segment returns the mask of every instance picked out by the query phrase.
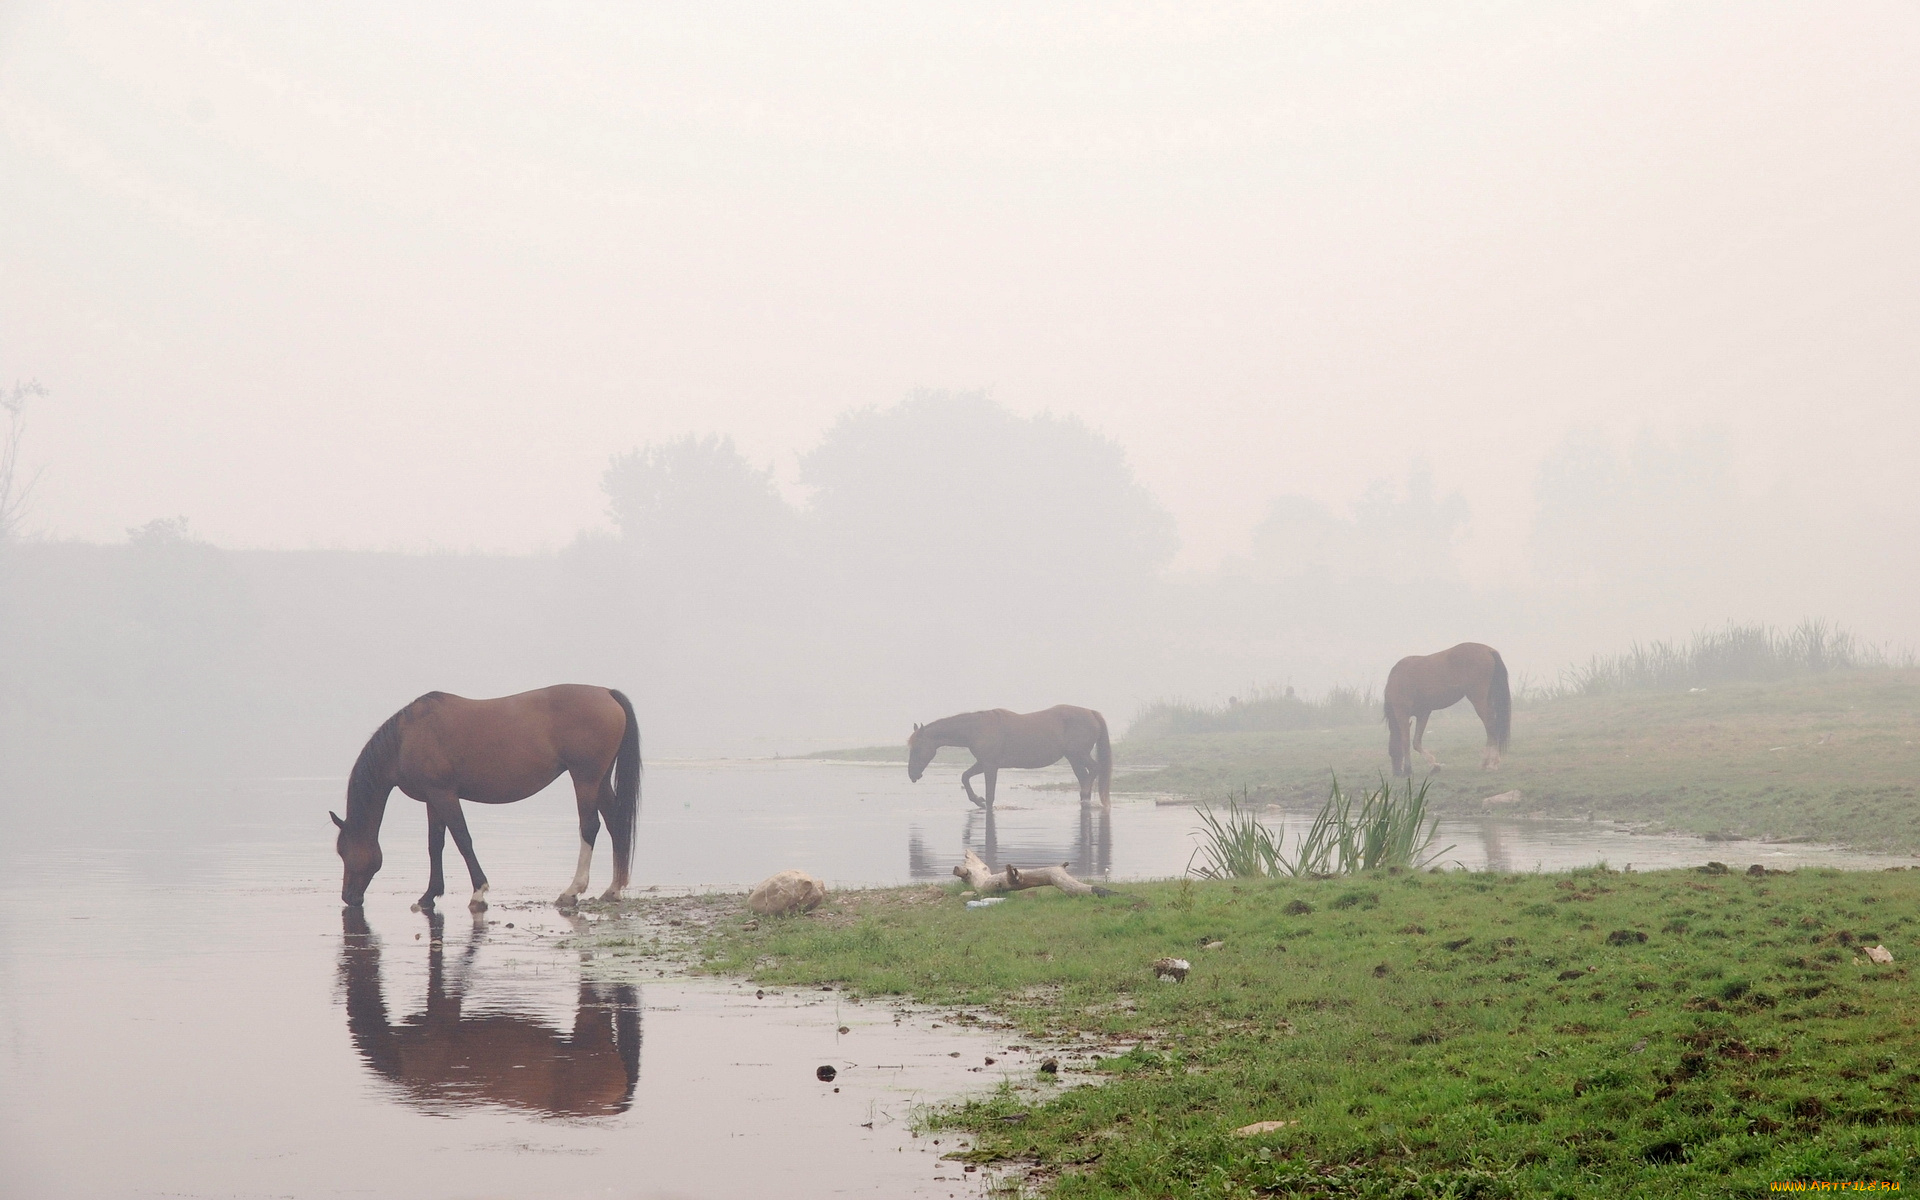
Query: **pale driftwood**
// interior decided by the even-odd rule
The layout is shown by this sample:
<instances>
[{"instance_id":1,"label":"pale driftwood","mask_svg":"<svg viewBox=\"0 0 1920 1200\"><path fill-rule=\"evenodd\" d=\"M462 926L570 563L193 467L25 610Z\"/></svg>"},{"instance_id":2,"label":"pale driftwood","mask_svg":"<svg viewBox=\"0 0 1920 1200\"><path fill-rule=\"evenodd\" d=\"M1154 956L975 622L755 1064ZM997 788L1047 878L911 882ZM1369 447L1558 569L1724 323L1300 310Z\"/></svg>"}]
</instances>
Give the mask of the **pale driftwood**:
<instances>
[{"instance_id":1,"label":"pale driftwood","mask_svg":"<svg viewBox=\"0 0 1920 1200\"><path fill-rule=\"evenodd\" d=\"M1030 868L1007 867L996 874L969 848L961 865L954 867L953 873L983 895L1047 886L1054 886L1071 895L1106 894L1105 889L1097 888L1073 877L1067 870L1065 865Z\"/></svg>"}]
</instances>

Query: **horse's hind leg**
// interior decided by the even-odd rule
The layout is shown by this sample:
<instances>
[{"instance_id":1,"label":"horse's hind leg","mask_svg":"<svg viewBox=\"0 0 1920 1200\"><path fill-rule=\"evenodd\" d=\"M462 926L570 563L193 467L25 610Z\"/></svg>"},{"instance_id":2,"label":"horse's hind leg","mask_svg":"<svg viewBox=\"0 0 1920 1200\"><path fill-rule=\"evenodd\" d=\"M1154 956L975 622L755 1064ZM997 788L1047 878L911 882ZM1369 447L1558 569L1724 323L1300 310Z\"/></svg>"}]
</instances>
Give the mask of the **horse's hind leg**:
<instances>
[{"instance_id":1,"label":"horse's hind leg","mask_svg":"<svg viewBox=\"0 0 1920 1200\"><path fill-rule=\"evenodd\" d=\"M1090 805L1094 786L1097 779L1097 770L1089 754L1070 750L1065 754L1079 782L1081 802L1083 806Z\"/></svg>"},{"instance_id":2,"label":"horse's hind leg","mask_svg":"<svg viewBox=\"0 0 1920 1200\"><path fill-rule=\"evenodd\" d=\"M588 887L592 854L600 826L598 781L587 785L577 776L574 780L581 841L575 876L555 902L561 907L572 907Z\"/></svg>"},{"instance_id":3,"label":"horse's hind leg","mask_svg":"<svg viewBox=\"0 0 1920 1200\"><path fill-rule=\"evenodd\" d=\"M619 901L628 885L634 834L629 816L618 811L615 789L609 772L598 781L596 792L596 804L603 817L612 840L613 876L611 884L601 896L602 901Z\"/></svg>"},{"instance_id":4,"label":"horse's hind leg","mask_svg":"<svg viewBox=\"0 0 1920 1200\"><path fill-rule=\"evenodd\" d=\"M1487 742L1483 752L1482 765L1483 769L1497 769L1501 761L1501 755L1492 731L1493 723L1491 709L1481 697L1469 695L1469 699L1487 731Z\"/></svg>"},{"instance_id":5,"label":"horse's hind leg","mask_svg":"<svg viewBox=\"0 0 1920 1200\"><path fill-rule=\"evenodd\" d=\"M1430 751L1425 750L1422 744L1423 736L1431 714L1427 710L1417 713L1415 727L1411 744L1413 750L1424 756L1427 761L1430 770L1440 770L1441 765Z\"/></svg>"}]
</instances>

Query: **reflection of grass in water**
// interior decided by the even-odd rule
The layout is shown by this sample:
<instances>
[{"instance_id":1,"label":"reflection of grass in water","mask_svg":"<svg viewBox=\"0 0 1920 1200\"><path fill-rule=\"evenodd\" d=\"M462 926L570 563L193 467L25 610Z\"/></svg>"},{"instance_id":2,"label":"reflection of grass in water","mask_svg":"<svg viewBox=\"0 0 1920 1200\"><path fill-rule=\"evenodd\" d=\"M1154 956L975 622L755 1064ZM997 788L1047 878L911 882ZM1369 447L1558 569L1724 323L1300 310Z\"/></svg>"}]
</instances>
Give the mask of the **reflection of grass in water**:
<instances>
[{"instance_id":1,"label":"reflection of grass in water","mask_svg":"<svg viewBox=\"0 0 1920 1200\"><path fill-rule=\"evenodd\" d=\"M1920 1154L1920 1037L1908 957L1920 951L1920 873L1808 871L1755 877L1734 873L1581 871L1544 875L1377 873L1358 886L1352 879L1193 882L1138 884L1111 900L1027 893L975 912L931 888L838 894L812 916L725 934L712 965L784 984L839 982L855 993L993 1005L1030 1035L1085 1040L1063 1065L1104 1074L1106 1086L1042 1092L1008 1088L951 1109L935 1120L973 1133L963 1158L1032 1164L1057 1197L1310 1195L1314 1196L1663 1197L1764 1193L1769 1179L1902 1179ZM1183 985L1157 983L1149 963L1170 954L1194 964ZM1266 1119L1299 1122L1265 1136L1238 1139L1231 1129ZM1857 948L1884 941L1899 961L1876 967Z\"/></svg>"},{"instance_id":2,"label":"reflection of grass in water","mask_svg":"<svg viewBox=\"0 0 1920 1200\"><path fill-rule=\"evenodd\" d=\"M1415 786L1410 778L1398 793L1384 777L1379 787L1365 790L1358 814L1335 778L1325 803L1289 856L1283 852L1284 822L1270 828L1258 819L1244 788L1237 801L1231 795L1221 811L1208 804L1199 810L1201 840L1193 857L1203 859L1198 868L1189 863L1189 873L1208 879L1326 876L1386 868L1419 867L1446 850L1428 853L1437 835L1438 818L1429 814L1427 781Z\"/></svg>"},{"instance_id":3,"label":"reflection of grass in water","mask_svg":"<svg viewBox=\"0 0 1920 1200\"><path fill-rule=\"evenodd\" d=\"M1524 803L1504 811L1649 822L1700 833L1827 840L1880 850L1920 846L1920 669L1835 671L1774 681L1708 686L1703 692L1631 691L1561 697L1516 708L1512 745L1498 772L1478 768L1484 732L1468 706L1436 714L1426 740L1447 768L1430 778L1429 803L1439 814L1479 813L1484 796L1518 789ZM1386 730L1378 724L1314 731L1199 734L1119 745L1116 789L1218 797L1244 790L1249 801L1304 809L1325 799L1329 769L1344 778L1372 776L1386 764ZM1165 763L1163 768L1127 773L1128 762Z\"/></svg>"}]
</instances>

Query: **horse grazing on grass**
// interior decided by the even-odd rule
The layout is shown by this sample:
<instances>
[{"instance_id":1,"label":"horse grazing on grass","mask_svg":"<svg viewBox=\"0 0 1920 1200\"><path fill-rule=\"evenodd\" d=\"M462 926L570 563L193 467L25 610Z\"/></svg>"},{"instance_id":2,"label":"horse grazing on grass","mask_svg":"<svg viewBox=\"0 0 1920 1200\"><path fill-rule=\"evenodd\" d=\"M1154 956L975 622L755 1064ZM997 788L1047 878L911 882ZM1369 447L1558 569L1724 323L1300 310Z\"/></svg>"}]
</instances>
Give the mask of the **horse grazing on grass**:
<instances>
[{"instance_id":1,"label":"horse grazing on grass","mask_svg":"<svg viewBox=\"0 0 1920 1200\"><path fill-rule=\"evenodd\" d=\"M448 831L467 865L474 891L468 908L476 912L486 909L487 879L475 855L460 803L510 804L539 792L564 772L571 774L576 795L581 842L576 875L557 901L565 908L586 890L593 847L603 816L613 838L614 878L603 899L617 899L629 881L639 794L641 765L639 728L630 700L617 690L579 685L560 685L497 699L474 700L437 692L426 693L390 717L369 739L353 767L348 786L345 818L329 813L338 829L337 849L344 862L342 902L360 906L371 879L383 864L378 836L387 800L394 786L428 807L430 883L415 907L428 912L445 890L441 859Z\"/></svg>"},{"instance_id":2,"label":"horse grazing on grass","mask_svg":"<svg viewBox=\"0 0 1920 1200\"><path fill-rule=\"evenodd\" d=\"M1495 770L1510 738L1511 702L1507 669L1499 653L1485 644L1463 643L1434 655L1404 657L1391 669L1385 689L1384 711L1389 730L1389 751L1397 777L1411 774L1408 729L1409 721L1417 721L1411 737L1411 751L1423 754L1432 770L1440 767L1433 753L1423 750L1422 739L1431 713L1468 698L1482 722L1488 736L1481 766Z\"/></svg>"},{"instance_id":3,"label":"horse grazing on grass","mask_svg":"<svg viewBox=\"0 0 1920 1200\"><path fill-rule=\"evenodd\" d=\"M916 726L908 742L910 780L917 782L928 764L942 746L961 746L973 753L976 761L961 777L963 789L976 807L992 809L998 773L1001 768L1042 769L1066 757L1079 781L1082 804L1090 803L1093 786L1097 781L1103 807L1110 808L1112 756L1107 725L1100 712L1067 704L1020 715L1003 708L960 714ZM970 781L976 774L985 776L985 799L975 794Z\"/></svg>"}]
</instances>

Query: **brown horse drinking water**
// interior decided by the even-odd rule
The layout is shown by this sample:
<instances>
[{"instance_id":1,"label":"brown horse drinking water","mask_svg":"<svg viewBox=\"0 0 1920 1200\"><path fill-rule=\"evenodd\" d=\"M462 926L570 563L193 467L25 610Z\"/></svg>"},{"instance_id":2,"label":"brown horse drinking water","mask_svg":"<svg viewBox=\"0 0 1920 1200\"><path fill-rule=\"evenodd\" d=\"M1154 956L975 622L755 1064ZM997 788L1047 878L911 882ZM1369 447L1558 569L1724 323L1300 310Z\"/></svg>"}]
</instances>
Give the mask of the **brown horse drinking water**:
<instances>
[{"instance_id":1,"label":"brown horse drinking water","mask_svg":"<svg viewBox=\"0 0 1920 1200\"><path fill-rule=\"evenodd\" d=\"M1436 654L1403 658L1391 669L1385 689L1385 718L1389 728L1389 751L1396 776L1411 774L1408 729L1409 721L1417 721L1411 737L1411 751L1424 755L1431 769L1440 767L1434 755L1422 748L1422 739L1431 713L1468 698L1482 722L1487 736L1482 768L1496 769L1510 737L1511 703L1507 670L1499 653L1485 644L1463 643Z\"/></svg>"},{"instance_id":2,"label":"brown horse drinking water","mask_svg":"<svg viewBox=\"0 0 1920 1200\"><path fill-rule=\"evenodd\" d=\"M564 772L571 774L577 802L581 843L576 875L557 901L566 906L585 891L594 842L603 816L613 839L614 878L604 898L615 899L629 883L641 769L639 726L629 699L617 690L579 685L561 685L496 699L474 700L432 691L390 717L365 744L349 776L346 819L330 814L339 831L336 847L344 863L342 900L351 907L361 905L370 880L383 864L378 835L387 800L394 786L427 806L431 879L416 907L428 911L445 889L440 857L448 831L467 865L474 890L470 910L486 908L487 879L476 857L459 801L495 804L515 802L539 792Z\"/></svg>"},{"instance_id":3,"label":"brown horse drinking water","mask_svg":"<svg viewBox=\"0 0 1920 1200\"><path fill-rule=\"evenodd\" d=\"M990 808L994 801L998 770L1005 768L1030 769L1047 767L1066 757L1079 782L1082 804L1090 803L1092 788L1097 780L1103 806L1110 807L1112 756L1106 721L1097 710L1062 705L1025 715L999 709L959 714L915 727L909 741L909 779L916 782L941 746L962 746L972 752L976 761L960 778L967 796L977 807ZM976 775L985 776L985 799L975 794L969 780Z\"/></svg>"}]
</instances>

